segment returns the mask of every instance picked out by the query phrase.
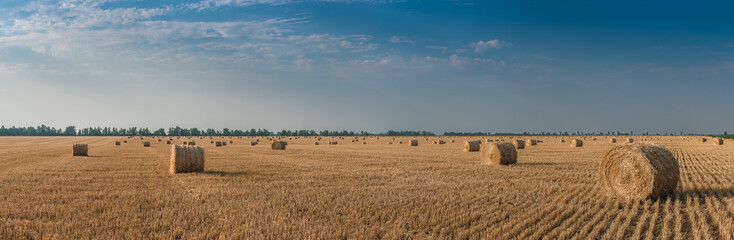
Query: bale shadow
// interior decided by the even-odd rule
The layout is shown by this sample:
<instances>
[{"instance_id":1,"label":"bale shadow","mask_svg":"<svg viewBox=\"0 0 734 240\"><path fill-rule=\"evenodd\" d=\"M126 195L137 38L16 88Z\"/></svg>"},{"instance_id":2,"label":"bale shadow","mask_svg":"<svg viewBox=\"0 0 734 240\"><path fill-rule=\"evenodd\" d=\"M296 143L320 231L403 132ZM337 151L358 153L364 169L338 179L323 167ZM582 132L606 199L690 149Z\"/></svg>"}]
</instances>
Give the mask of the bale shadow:
<instances>
[{"instance_id":1,"label":"bale shadow","mask_svg":"<svg viewBox=\"0 0 734 240\"><path fill-rule=\"evenodd\" d=\"M208 175L227 176L239 176L254 175L257 173L251 172L246 172L248 171L242 172L234 172L216 171L205 171L199 173Z\"/></svg>"},{"instance_id":2,"label":"bale shadow","mask_svg":"<svg viewBox=\"0 0 734 240\"><path fill-rule=\"evenodd\" d=\"M558 163L544 162L527 162L523 163L516 163L519 165L524 166L522 165L533 166L549 166L558 165Z\"/></svg>"}]
</instances>

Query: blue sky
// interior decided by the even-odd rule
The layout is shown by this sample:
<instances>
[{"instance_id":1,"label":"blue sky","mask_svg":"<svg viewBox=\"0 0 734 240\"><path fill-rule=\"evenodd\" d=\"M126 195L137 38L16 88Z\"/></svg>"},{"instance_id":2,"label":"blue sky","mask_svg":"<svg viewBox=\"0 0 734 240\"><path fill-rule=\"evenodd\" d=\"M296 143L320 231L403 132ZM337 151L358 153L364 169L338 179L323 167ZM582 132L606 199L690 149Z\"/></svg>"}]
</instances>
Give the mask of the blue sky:
<instances>
[{"instance_id":1,"label":"blue sky","mask_svg":"<svg viewBox=\"0 0 734 240\"><path fill-rule=\"evenodd\" d=\"M734 64L734 4L725 2L695 3L664 1L454 1L224 0L156 1L51 0L31 1L0 1L0 123L5 125L98 126L198 127L202 128L343 129L379 132L389 129L404 130L513 132L530 131L630 131L719 133L725 131L733 132Z\"/></svg>"}]
</instances>

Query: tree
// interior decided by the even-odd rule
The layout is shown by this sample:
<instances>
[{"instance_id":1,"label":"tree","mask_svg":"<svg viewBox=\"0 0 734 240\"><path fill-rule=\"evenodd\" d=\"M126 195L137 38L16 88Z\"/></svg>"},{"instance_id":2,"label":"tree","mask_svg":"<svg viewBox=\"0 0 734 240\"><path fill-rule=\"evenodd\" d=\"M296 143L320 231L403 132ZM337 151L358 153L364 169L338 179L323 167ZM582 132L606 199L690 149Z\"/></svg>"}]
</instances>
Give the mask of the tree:
<instances>
[{"instance_id":1,"label":"tree","mask_svg":"<svg viewBox=\"0 0 734 240\"><path fill-rule=\"evenodd\" d=\"M67 126L64 131L63 134L63 135L68 136L75 136L77 134L75 126Z\"/></svg>"},{"instance_id":2,"label":"tree","mask_svg":"<svg viewBox=\"0 0 734 240\"><path fill-rule=\"evenodd\" d=\"M165 132L164 128L160 128L156 130L153 133L153 135L160 136L166 136L166 132Z\"/></svg>"}]
</instances>

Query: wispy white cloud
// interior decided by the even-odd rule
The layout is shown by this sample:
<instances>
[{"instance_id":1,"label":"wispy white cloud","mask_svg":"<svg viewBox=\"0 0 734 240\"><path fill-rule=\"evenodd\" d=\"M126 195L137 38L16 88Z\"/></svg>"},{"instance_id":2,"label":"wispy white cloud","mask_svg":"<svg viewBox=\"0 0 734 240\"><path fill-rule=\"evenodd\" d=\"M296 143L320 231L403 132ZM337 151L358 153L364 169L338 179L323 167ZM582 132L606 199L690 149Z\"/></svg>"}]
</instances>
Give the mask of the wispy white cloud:
<instances>
[{"instance_id":1,"label":"wispy white cloud","mask_svg":"<svg viewBox=\"0 0 734 240\"><path fill-rule=\"evenodd\" d=\"M477 53L481 53L492 48L497 49L511 46L511 44L505 42L497 39L493 39L495 40L484 41L480 41L473 43L470 44L470 46L475 49L473 50Z\"/></svg>"},{"instance_id":2,"label":"wispy white cloud","mask_svg":"<svg viewBox=\"0 0 734 240\"><path fill-rule=\"evenodd\" d=\"M399 43L407 43L413 45L415 45L415 42L411 40L410 41L407 37L401 36L393 36L388 40L392 43L398 44Z\"/></svg>"}]
</instances>

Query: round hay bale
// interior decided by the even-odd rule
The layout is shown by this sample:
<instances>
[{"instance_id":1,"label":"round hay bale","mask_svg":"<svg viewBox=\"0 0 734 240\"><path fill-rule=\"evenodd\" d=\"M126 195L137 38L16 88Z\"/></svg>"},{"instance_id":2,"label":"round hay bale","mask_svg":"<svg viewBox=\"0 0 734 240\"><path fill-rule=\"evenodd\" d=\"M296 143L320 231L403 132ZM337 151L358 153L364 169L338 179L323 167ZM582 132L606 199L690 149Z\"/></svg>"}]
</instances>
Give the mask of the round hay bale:
<instances>
[{"instance_id":1,"label":"round hay bale","mask_svg":"<svg viewBox=\"0 0 734 240\"><path fill-rule=\"evenodd\" d=\"M634 141L634 139L630 138L628 138L627 141L629 143L633 143Z\"/></svg>"},{"instance_id":2,"label":"round hay bale","mask_svg":"<svg viewBox=\"0 0 734 240\"><path fill-rule=\"evenodd\" d=\"M481 142L480 140L476 140L474 141L464 141L464 143L462 145L462 151L465 152L470 152L479 151L481 146Z\"/></svg>"},{"instance_id":3,"label":"round hay bale","mask_svg":"<svg viewBox=\"0 0 734 240\"><path fill-rule=\"evenodd\" d=\"M517 161L517 152L515 147L512 143L500 142L498 143L486 143L481 145L481 150L480 157L482 165L504 165L515 164Z\"/></svg>"},{"instance_id":4,"label":"round hay bale","mask_svg":"<svg viewBox=\"0 0 734 240\"><path fill-rule=\"evenodd\" d=\"M255 146L260 142L256 141L251 141L250 145L251 143L251 146Z\"/></svg>"},{"instance_id":5,"label":"round hay bale","mask_svg":"<svg viewBox=\"0 0 734 240\"><path fill-rule=\"evenodd\" d=\"M392 145L394 143L392 142L388 142L389 145Z\"/></svg>"},{"instance_id":6,"label":"round hay bale","mask_svg":"<svg viewBox=\"0 0 734 240\"><path fill-rule=\"evenodd\" d=\"M610 138L609 141L611 143L616 143L616 139L614 138Z\"/></svg>"},{"instance_id":7,"label":"round hay bale","mask_svg":"<svg viewBox=\"0 0 734 240\"><path fill-rule=\"evenodd\" d=\"M401 141L399 141L399 144L403 144L403 142Z\"/></svg>"},{"instance_id":8,"label":"round hay bale","mask_svg":"<svg viewBox=\"0 0 734 240\"><path fill-rule=\"evenodd\" d=\"M73 144L73 156L88 156L88 145L86 144Z\"/></svg>"},{"instance_id":9,"label":"round hay bale","mask_svg":"<svg viewBox=\"0 0 734 240\"><path fill-rule=\"evenodd\" d=\"M145 142L141 142L143 143L143 147L150 147L150 142L148 141L143 141Z\"/></svg>"},{"instance_id":10,"label":"round hay bale","mask_svg":"<svg viewBox=\"0 0 734 240\"><path fill-rule=\"evenodd\" d=\"M287 143L283 141L274 141L271 145L271 149L274 150L285 150Z\"/></svg>"},{"instance_id":11,"label":"round hay bale","mask_svg":"<svg viewBox=\"0 0 734 240\"><path fill-rule=\"evenodd\" d=\"M699 142L703 142L701 143L707 142L707 138L699 138Z\"/></svg>"},{"instance_id":12,"label":"round hay bale","mask_svg":"<svg viewBox=\"0 0 734 240\"><path fill-rule=\"evenodd\" d=\"M115 144L117 146L121 145L121 142L120 141L116 141Z\"/></svg>"},{"instance_id":13,"label":"round hay bale","mask_svg":"<svg viewBox=\"0 0 734 240\"><path fill-rule=\"evenodd\" d=\"M410 140L409 141L409 146L418 146L418 140L414 139Z\"/></svg>"},{"instance_id":14,"label":"round hay bale","mask_svg":"<svg viewBox=\"0 0 734 240\"><path fill-rule=\"evenodd\" d=\"M218 141L216 142L215 143L215 147L222 147L223 146L222 142Z\"/></svg>"},{"instance_id":15,"label":"round hay bale","mask_svg":"<svg viewBox=\"0 0 734 240\"><path fill-rule=\"evenodd\" d=\"M511 142L517 150L518 149L524 149L525 147L525 141L521 140L512 140Z\"/></svg>"},{"instance_id":16,"label":"round hay bale","mask_svg":"<svg viewBox=\"0 0 734 240\"><path fill-rule=\"evenodd\" d=\"M165 142L167 143L166 144L170 145L171 143L171 141L169 140Z\"/></svg>"},{"instance_id":17,"label":"round hay bale","mask_svg":"<svg viewBox=\"0 0 734 240\"><path fill-rule=\"evenodd\" d=\"M630 199L638 199L653 198L664 195L673 193L678 185L680 175L678 162L674 157L672 153L662 146L651 143L628 143L614 147L603 156L598 173L599 177L598 179L602 189L607 195Z\"/></svg>"},{"instance_id":18,"label":"round hay bale","mask_svg":"<svg viewBox=\"0 0 734 240\"><path fill-rule=\"evenodd\" d=\"M315 144L313 145L319 145L319 142L317 141L313 143Z\"/></svg>"},{"instance_id":19,"label":"round hay bale","mask_svg":"<svg viewBox=\"0 0 734 240\"><path fill-rule=\"evenodd\" d=\"M528 139L527 141L526 139L526 145L530 146L537 145L537 140L532 139Z\"/></svg>"},{"instance_id":20,"label":"round hay bale","mask_svg":"<svg viewBox=\"0 0 734 240\"><path fill-rule=\"evenodd\" d=\"M564 139L560 139L559 142L561 143L565 143L565 140Z\"/></svg>"},{"instance_id":21,"label":"round hay bale","mask_svg":"<svg viewBox=\"0 0 734 240\"><path fill-rule=\"evenodd\" d=\"M580 139L573 139L571 142L570 146L573 147L582 147L583 145L583 141Z\"/></svg>"},{"instance_id":22,"label":"round hay bale","mask_svg":"<svg viewBox=\"0 0 734 240\"><path fill-rule=\"evenodd\" d=\"M717 139L713 139L712 141L714 145L723 145L724 142L723 139L719 138L715 138Z\"/></svg>"}]
</instances>

